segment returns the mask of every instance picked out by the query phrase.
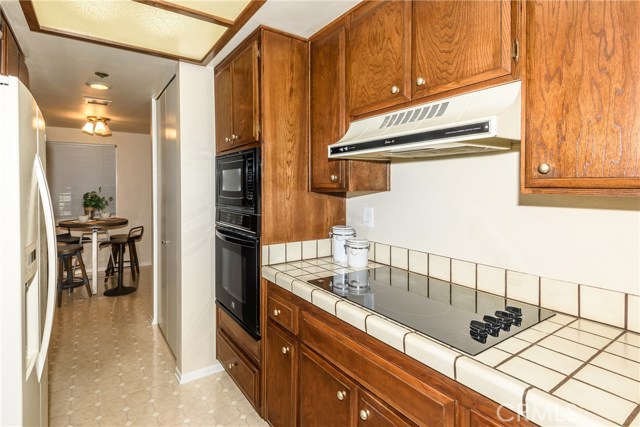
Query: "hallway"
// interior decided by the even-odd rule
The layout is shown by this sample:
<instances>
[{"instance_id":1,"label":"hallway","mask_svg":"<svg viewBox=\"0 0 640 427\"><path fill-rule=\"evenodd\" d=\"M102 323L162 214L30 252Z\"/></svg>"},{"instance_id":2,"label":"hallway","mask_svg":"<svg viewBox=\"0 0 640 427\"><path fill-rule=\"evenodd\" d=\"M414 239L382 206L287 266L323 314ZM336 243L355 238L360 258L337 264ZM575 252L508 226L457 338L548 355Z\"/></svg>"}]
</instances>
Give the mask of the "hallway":
<instances>
[{"instance_id":1,"label":"hallway","mask_svg":"<svg viewBox=\"0 0 640 427\"><path fill-rule=\"evenodd\" d=\"M57 310L49 358L49 420L51 426L208 426L267 426L227 374L223 372L183 385L177 384L174 358L158 327L151 324L153 296L151 267L142 267L137 292L127 296L112 298L102 296L102 290L90 299L81 287L72 294L63 293L62 306ZM124 281L132 281L128 273Z\"/></svg>"}]
</instances>

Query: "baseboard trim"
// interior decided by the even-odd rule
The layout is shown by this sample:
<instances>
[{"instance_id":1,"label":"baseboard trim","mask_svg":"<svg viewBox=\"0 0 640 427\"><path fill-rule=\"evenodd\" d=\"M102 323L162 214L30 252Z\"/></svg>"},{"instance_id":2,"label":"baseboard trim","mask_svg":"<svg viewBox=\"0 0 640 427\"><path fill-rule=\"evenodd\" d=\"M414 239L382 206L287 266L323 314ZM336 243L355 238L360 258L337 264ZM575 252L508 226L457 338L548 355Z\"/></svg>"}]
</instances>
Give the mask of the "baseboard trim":
<instances>
[{"instance_id":1,"label":"baseboard trim","mask_svg":"<svg viewBox=\"0 0 640 427\"><path fill-rule=\"evenodd\" d=\"M198 370L183 374L180 371L177 366L175 374L177 380L179 384L184 384L215 374L224 370L224 368L221 363L217 362L215 364Z\"/></svg>"}]
</instances>

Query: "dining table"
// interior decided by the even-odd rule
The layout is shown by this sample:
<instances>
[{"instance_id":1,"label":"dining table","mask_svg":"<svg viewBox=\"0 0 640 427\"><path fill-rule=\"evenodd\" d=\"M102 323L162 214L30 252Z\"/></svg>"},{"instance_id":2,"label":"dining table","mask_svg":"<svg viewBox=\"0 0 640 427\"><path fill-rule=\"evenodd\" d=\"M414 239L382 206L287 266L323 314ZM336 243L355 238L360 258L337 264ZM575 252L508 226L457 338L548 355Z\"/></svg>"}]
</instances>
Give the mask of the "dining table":
<instances>
[{"instance_id":1,"label":"dining table","mask_svg":"<svg viewBox=\"0 0 640 427\"><path fill-rule=\"evenodd\" d=\"M93 294L97 294L98 284L98 250L99 246L98 241L98 232L113 229L125 227L128 223L128 219L122 217L112 216L108 218L98 218L83 222L76 219L62 220L58 222L58 227L67 229L70 231L87 231L91 230L92 254L92 271L91 286Z\"/></svg>"}]
</instances>

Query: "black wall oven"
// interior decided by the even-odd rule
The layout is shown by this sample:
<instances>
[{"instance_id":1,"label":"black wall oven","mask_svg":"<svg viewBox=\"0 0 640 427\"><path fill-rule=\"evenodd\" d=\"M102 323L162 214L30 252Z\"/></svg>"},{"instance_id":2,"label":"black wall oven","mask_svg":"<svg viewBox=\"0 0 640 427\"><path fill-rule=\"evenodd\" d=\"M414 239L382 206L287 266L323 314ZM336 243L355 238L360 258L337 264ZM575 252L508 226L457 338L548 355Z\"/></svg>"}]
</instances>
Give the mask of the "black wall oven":
<instances>
[{"instance_id":1,"label":"black wall oven","mask_svg":"<svg viewBox=\"0 0 640 427\"><path fill-rule=\"evenodd\" d=\"M216 181L216 214L215 279L216 297L218 305L229 314L255 339L260 339L260 179L260 150L256 148L218 157L216 161L217 170Z\"/></svg>"}]
</instances>

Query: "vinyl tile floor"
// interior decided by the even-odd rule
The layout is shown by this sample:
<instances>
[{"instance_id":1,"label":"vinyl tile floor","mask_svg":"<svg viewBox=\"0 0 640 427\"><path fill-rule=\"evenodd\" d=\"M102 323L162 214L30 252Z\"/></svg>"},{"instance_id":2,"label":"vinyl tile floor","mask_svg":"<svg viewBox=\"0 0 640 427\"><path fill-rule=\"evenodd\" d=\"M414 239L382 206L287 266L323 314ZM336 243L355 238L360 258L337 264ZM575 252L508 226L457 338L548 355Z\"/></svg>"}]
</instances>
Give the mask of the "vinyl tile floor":
<instances>
[{"instance_id":1,"label":"vinyl tile floor","mask_svg":"<svg viewBox=\"0 0 640 427\"><path fill-rule=\"evenodd\" d=\"M269 426L259 416L225 371L182 385L178 384L175 375L175 360L158 326L151 324L153 295L152 288L152 267L143 267L138 282L132 282L130 275L125 276L125 284L135 286L139 289L132 294L118 297L106 297L102 295L104 288L101 281L98 295L88 298L85 288L77 288L70 294L64 292L61 307L56 310L49 360L49 426L187 426L256 427Z\"/></svg>"}]
</instances>

